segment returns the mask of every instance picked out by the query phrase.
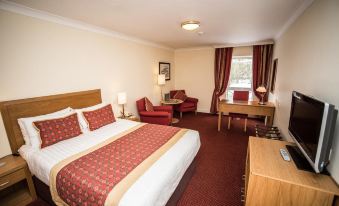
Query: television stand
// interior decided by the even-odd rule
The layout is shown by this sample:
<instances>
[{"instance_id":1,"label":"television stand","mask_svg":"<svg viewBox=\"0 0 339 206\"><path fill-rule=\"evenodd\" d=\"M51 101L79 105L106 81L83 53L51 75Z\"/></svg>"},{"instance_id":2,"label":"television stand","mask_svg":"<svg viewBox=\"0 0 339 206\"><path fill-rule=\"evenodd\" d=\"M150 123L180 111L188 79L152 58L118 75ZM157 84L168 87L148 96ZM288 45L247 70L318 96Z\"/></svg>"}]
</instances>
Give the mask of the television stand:
<instances>
[{"instance_id":1,"label":"television stand","mask_svg":"<svg viewBox=\"0 0 339 206\"><path fill-rule=\"evenodd\" d=\"M292 161L285 161L281 156L279 149L283 148L287 145L293 144L285 141L270 140L265 138L251 137L249 139L247 154L245 176L245 206L264 205L282 205L305 206L310 205L333 206L335 201L335 196L339 196L339 188L331 178L330 176L312 173L298 169Z\"/></svg>"}]
</instances>

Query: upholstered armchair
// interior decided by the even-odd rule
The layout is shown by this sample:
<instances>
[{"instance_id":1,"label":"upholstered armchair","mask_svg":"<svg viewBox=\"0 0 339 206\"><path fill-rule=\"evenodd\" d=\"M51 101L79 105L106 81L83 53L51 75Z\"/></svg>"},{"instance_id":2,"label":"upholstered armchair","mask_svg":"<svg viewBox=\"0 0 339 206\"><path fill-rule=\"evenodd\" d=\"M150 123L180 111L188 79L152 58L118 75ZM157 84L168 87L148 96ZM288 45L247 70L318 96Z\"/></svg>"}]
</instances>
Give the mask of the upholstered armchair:
<instances>
[{"instance_id":1,"label":"upholstered armchair","mask_svg":"<svg viewBox=\"0 0 339 206\"><path fill-rule=\"evenodd\" d=\"M194 111L196 114L197 110L197 106L198 100L197 98L187 97L185 101L181 104L177 105L174 106L174 110L180 112L180 118L182 118L182 113L185 112L190 112ZM174 98L174 97L178 91L180 91L186 94L185 91L186 90L174 90L170 91L170 98Z\"/></svg>"},{"instance_id":2,"label":"upholstered armchair","mask_svg":"<svg viewBox=\"0 0 339 206\"><path fill-rule=\"evenodd\" d=\"M146 111L145 98L139 99L141 100L136 101L137 108L140 118L141 122L151 123L153 124L170 125L172 121L173 111L173 110L172 106L153 106L153 110L155 111Z\"/></svg>"}]
</instances>

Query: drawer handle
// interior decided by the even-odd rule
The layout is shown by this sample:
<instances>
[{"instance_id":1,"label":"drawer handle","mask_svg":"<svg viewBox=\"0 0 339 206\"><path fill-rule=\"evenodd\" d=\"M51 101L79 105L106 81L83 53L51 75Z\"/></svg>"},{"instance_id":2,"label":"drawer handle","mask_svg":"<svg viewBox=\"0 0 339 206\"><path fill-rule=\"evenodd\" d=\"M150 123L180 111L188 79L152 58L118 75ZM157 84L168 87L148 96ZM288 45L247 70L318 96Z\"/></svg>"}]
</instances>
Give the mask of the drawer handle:
<instances>
[{"instance_id":1,"label":"drawer handle","mask_svg":"<svg viewBox=\"0 0 339 206\"><path fill-rule=\"evenodd\" d=\"M9 182L8 180L7 182L2 183L1 182L0 187L2 187L8 184Z\"/></svg>"},{"instance_id":2,"label":"drawer handle","mask_svg":"<svg viewBox=\"0 0 339 206\"><path fill-rule=\"evenodd\" d=\"M245 202L245 195L241 195L241 202Z\"/></svg>"},{"instance_id":3,"label":"drawer handle","mask_svg":"<svg viewBox=\"0 0 339 206\"><path fill-rule=\"evenodd\" d=\"M244 175L242 175L242 180L245 180L246 176Z\"/></svg>"},{"instance_id":4,"label":"drawer handle","mask_svg":"<svg viewBox=\"0 0 339 206\"><path fill-rule=\"evenodd\" d=\"M241 187L241 193L244 193L245 192L245 188L243 187Z\"/></svg>"}]
</instances>

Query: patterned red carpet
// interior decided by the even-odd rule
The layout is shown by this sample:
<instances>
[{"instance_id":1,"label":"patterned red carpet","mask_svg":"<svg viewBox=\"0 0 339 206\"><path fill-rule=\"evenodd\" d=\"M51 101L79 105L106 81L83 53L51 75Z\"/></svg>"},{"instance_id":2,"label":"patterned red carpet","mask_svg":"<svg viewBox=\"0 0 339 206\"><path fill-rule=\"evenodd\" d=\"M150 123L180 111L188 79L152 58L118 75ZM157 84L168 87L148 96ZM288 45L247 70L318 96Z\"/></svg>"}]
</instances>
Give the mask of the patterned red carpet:
<instances>
[{"instance_id":1,"label":"patterned red carpet","mask_svg":"<svg viewBox=\"0 0 339 206\"><path fill-rule=\"evenodd\" d=\"M173 126L183 127L199 131L202 145L198 154L197 160L197 167L195 172L177 206L238 206L242 205L240 188L244 185L242 178L245 167L245 162L248 138L249 135L254 135L254 125L259 122L252 120L248 120L248 130L246 134L243 130L244 120L233 120L231 130L227 130L227 118L223 118L222 128L221 132L217 132L217 116L208 114L199 114L196 116L192 114L185 114L178 124ZM28 205L30 206L47 205L44 201L38 200Z\"/></svg>"},{"instance_id":2,"label":"patterned red carpet","mask_svg":"<svg viewBox=\"0 0 339 206\"><path fill-rule=\"evenodd\" d=\"M247 133L243 132L244 120L232 120L231 129L227 131L227 118L223 118L222 127L220 132L217 131L217 115L202 114L194 115L186 114L183 118L176 126L198 130L200 134L202 145L198 157L197 167L194 175L191 180L177 206L235 206L242 205L241 198L241 188L244 184L242 178L245 168L246 153L248 140L248 135L254 135L254 125L259 122L253 120L249 120Z\"/></svg>"}]
</instances>

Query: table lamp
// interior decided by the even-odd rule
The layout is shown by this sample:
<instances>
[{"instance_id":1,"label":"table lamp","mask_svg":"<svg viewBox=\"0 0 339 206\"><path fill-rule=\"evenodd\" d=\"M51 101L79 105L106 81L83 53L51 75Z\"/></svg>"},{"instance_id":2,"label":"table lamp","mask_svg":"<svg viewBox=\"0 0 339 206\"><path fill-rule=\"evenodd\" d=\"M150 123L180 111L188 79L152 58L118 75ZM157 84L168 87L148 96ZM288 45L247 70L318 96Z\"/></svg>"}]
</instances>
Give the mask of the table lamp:
<instances>
[{"instance_id":1,"label":"table lamp","mask_svg":"<svg viewBox=\"0 0 339 206\"><path fill-rule=\"evenodd\" d=\"M265 95L267 91L265 87L264 86L260 86L256 89L256 93L257 91L261 97L261 99L259 103L261 105L265 105L264 98Z\"/></svg>"},{"instance_id":2,"label":"table lamp","mask_svg":"<svg viewBox=\"0 0 339 206\"><path fill-rule=\"evenodd\" d=\"M124 108L124 104L126 104L127 100L126 92L121 92L119 93L118 94L118 104L121 105L122 105L122 110L121 114L123 118L127 117L125 115Z\"/></svg>"},{"instance_id":3,"label":"table lamp","mask_svg":"<svg viewBox=\"0 0 339 206\"><path fill-rule=\"evenodd\" d=\"M160 74L159 76L158 74L158 85L160 86L161 92L161 100L163 100L162 86L166 84L165 77L165 75L164 74Z\"/></svg>"}]
</instances>

